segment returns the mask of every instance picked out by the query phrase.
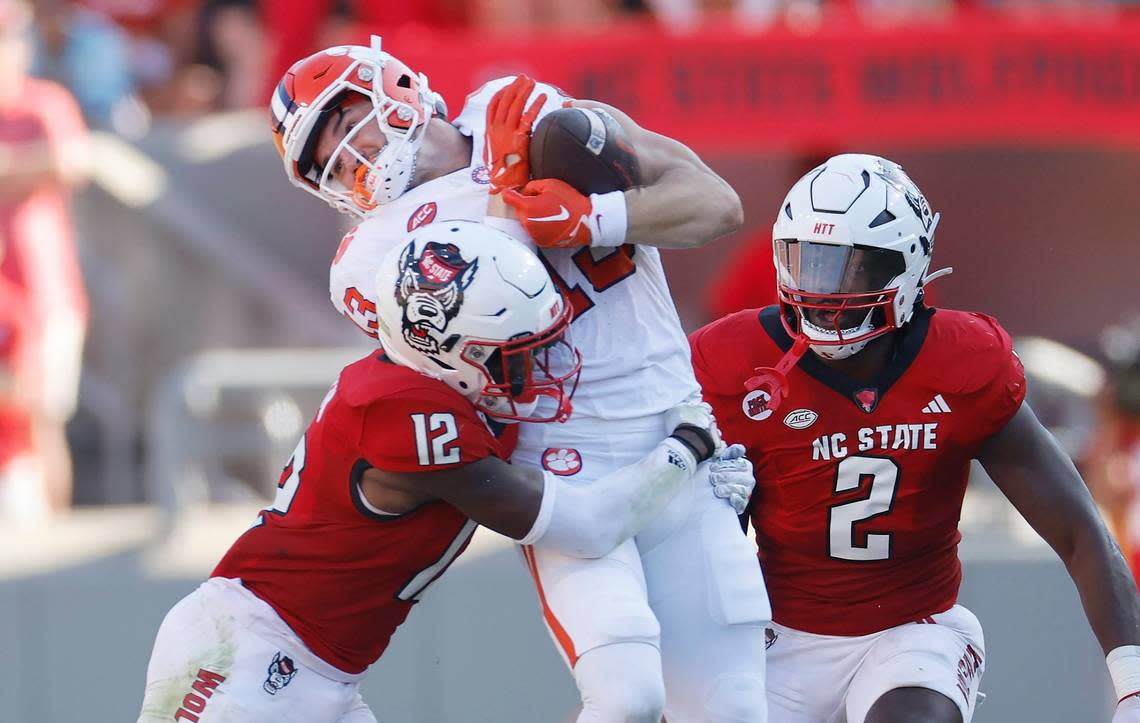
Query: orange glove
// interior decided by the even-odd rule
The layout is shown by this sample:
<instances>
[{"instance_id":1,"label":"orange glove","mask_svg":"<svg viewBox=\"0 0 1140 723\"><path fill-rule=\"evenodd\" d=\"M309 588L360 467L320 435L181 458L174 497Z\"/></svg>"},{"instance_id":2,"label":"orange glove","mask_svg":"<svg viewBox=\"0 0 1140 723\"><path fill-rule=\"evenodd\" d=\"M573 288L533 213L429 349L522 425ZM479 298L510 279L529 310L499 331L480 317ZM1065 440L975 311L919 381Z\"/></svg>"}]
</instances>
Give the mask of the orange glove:
<instances>
[{"instance_id":1,"label":"orange glove","mask_svg":"<svg viewBox=\"0 0 1140 723\"><path fill-rule=\"evenodd\" d=\"M485 149L485 161L490 173L491 193L522 187L529 179L529 150L531 130L537 116L547 99L546 94L540 94L529 107L523 110L535 86L535 81L524 75L519 75L509 84L500 90L492 97L487 110Z\"/></svg>"},{"instance_id":2,"label":"orange glove","mask_svg":"<svg viewBox=\"0 0 1140 723\"><path fill-rule=\"evenodd\" d=\"M620 191L585 196L563 181L555 179L542 179L529 182L520 190L506 189L501 198L515 211L519 221L538 246L545 248L562 248L593 245L600 246L618 246L625 242L627 218L624 194Z\"/></svg>"}]
</instances>

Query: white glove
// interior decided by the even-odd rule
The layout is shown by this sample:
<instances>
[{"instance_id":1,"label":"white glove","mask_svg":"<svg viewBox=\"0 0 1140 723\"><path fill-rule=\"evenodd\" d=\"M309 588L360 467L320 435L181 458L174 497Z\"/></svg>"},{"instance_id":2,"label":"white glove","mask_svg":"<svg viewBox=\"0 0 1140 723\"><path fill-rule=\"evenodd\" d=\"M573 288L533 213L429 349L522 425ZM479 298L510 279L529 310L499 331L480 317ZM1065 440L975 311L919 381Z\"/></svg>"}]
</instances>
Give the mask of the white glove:
<instances>
[{"instance_id":1,"label":"white glove","mask_svg":"<svg viewBox=\"0 0 1140 723\"><path fill-rule=\"evenodd\" d=\"M699 427L708 431L714 441L714 449L712 457L718 457L725 449L725 444L720 434L711 406L705 402L697 401L687 401L676 405L667 411L665 415L665 434L670 435L680 424L687 424Z\"/></svg>"},{"instance_id":2,"label":"white glove","mask_svg":"<svg viewBox=\"0 0 1140 723\"><path fill-rule=\"evenodd\" d=\"M1140 723L1140 695L1131 695L1118 703L1115 713L1112 719L1112 723Z\"/></svg>"},{"instance_id":3,"label":"white glove","mask_svg":"<svg viewBox=\"0 0 1140 723\"><path fill-rule=\"evenodd\" d=\"M739 516L743 514L751 497L756 482L752 463L745 457L745 448L739 444L730 445L717 457L711 461L709 479L716 497L727 500Z\"/></svg>"}]
</instances>

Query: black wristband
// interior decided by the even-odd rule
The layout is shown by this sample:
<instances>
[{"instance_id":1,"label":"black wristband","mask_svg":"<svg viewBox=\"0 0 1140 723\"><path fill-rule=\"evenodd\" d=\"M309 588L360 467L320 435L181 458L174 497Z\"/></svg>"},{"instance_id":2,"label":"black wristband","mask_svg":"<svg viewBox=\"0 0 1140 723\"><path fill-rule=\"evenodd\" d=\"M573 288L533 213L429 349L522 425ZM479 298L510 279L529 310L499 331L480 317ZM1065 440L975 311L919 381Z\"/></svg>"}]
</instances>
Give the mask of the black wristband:
<instances>
[{"instance_id":1,"label":"black wristband","mask_svg":"<svg viewBox=\"0 0 1140 723\"><path fill-rule=\"evenodd\" d=\"M687 447L694 456L698 463L705 461L711 457L715 450L715 442L710 432L704 428L693 424L682 423L676 427L671 437Z\"/></svg>"}]
</instances>

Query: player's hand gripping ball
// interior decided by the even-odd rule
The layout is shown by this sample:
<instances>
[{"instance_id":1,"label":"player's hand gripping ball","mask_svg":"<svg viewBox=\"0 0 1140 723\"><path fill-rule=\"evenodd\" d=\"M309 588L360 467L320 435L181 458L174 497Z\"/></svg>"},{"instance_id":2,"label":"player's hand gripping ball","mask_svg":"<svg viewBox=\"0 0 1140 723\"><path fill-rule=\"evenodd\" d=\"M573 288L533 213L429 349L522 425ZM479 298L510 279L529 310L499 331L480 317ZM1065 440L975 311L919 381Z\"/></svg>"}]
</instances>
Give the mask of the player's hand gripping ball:
<instances>
[{"instance_id":1,"label":"player's hand gripping ball","mask_svg":"<svg viewBox=\"0 0 1140 723\"><path fill-rule=\"evenodd\" d=\"M553 178L564 181L584 196L625 190L640 184L640 169L637 157L625 131L615 118L602 108L581 105L590 101L569 101L577 104L552 111L545 116L534 129L530 145L529 158L531 177L535 179Z\"/></svg>"},{"instance_id":2,"label":"player's hand gripping ball","mask_svg":"<svg viewBox=\"0 0 1140 723\"><path fill-rule=\"evenodd\" d=\"M589 245L594 238L600 237L599 222L604 222L604 218L595 219L591 199L579 193L568 184L555 178L528 182L521 192L510 188L502 192L503 201L513 208L519 221L538 246L545 248L563 248Z\"/></svg>"},{"instance_id":3,"label":"player's hand gripping ball","mask_svg":"<svg viewBox=\"0 0 1140 723\"><path fill-rule=\"evenodd\" d=\"M535 81L524 75L519 75L510 83L495 94L488 105L486 122L485 161L490 173L491 193L499 193L506 189L516 189L526 184L530 177L529 158L531 131L534 121L547 99L546 94L539 94L527 108L526 103L535 87Z\"/></svg>"},{"instance_id":4,"label":"player's hand gripping ball","mask_svg":"<svg viewBox=\"0 0 1140 723\"><path fill-rule=\"evenodd\" d=\"M618 219L608 219L593 206L596 195L626 190L640 183L640 171L636 155L624 130L610 114L598 108L574 106L552 111L542 119L534 130L530 145L528 163L532 180L520 189L503 192L503 200L515 210L519 220L538 246L548 248L587 246L605 237L606 224L618 223Z\"/></svg>"}]
</instances>

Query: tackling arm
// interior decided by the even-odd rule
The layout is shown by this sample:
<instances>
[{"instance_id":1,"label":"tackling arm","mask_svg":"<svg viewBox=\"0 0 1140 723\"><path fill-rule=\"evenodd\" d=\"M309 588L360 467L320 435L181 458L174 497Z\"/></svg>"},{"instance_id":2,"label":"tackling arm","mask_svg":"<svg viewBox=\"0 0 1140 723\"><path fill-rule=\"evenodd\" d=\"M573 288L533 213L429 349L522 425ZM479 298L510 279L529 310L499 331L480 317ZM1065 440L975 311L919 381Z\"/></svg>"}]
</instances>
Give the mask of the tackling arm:
<instances>
[{"instance_id":1,"label":"tackling arm","mask_svg":"<svg viewBox=\"0 0 1140 723\"><path fill-rule=\"evenodd\" d=\"M667 248L689 248L700 247L715 239L738 230L743 225L743 211L739 197L733 188L713 171L690 149L678 141L642 128L627 115L614 107L596 101L574 100L572 106L603 109L615 118L626 132L636 152L644 184L624 192L627 206L627 242Z\"/></svg>"},{"instance_id":2,"label":"tackling arm","mask_svg":"<svg viewBox=\"0 0 1140 723\"><path fill-rule=\"evenodd\" d=\"M407 493L425 493L448 502L478 523L525 544L545 545L565 554L581 557L600 557L637 532L660 513L684 483L690 479L699 462L712 453L712 444L702 444L701 459L693 452L692 436L682 442L680 429L637 462L587 484L571 484L537 468L509 464L492 456L456 469L421 473L397 473L375 469L362 483L366 497L371 485Z\"/></svg>"},{"instance_id":3,"label":"tackling arm","mask_svg":"<svg viewBox=\"0 0 1140 723\"><path fill-rule=\"evenodd\" d=\"M1140 599L1135 582L1118 547L1105 526L1082 479L1069 458L1051 435L1040 423L1028 404L1024 403L1002 430L988 440L979 455L979 460L997 485L1026 520L1060 556L1077 588L1090 624L1105 653L1119 647L1140 644Z\"/></svg>"}]
</instances>

